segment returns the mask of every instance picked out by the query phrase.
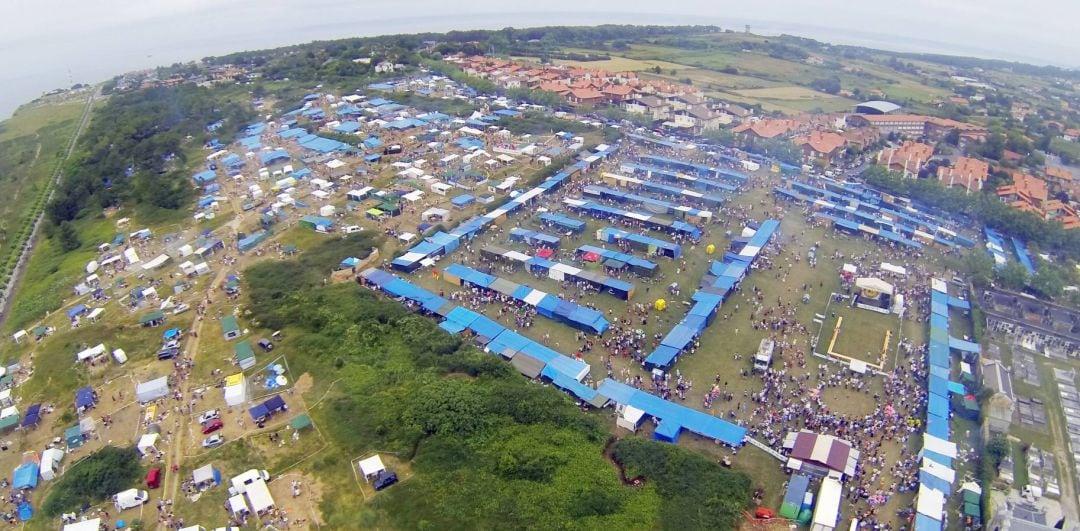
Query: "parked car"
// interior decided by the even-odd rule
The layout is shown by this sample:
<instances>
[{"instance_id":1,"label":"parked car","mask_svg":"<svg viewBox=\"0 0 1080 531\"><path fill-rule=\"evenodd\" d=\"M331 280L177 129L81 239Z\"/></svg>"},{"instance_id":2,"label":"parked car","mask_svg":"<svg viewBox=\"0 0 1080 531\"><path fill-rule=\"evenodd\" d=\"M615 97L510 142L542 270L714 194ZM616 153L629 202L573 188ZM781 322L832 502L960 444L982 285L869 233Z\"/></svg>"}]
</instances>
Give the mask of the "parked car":
<instances>
[{"instance_id":1,"label":"parked car","mask_svg":"<svg viewBox=\"0 0 1080 531\"><path fill-rule=\"evenodd\" d=\"M179 347L165 347L158 351L157 356L159 360L168 360L176 357L179 353Z\"/></svg>"},{"instance_id":2,"label":"parked car","mask_svg":"<svg viewBox=\"0 0 1080 531\"><path fill-rule=\"evenodd\" d=\"M204 439L201 444L202 447L208 449L218 447L224 443L224 437L222 434L218 433L205 438Z\"/></svg>"},{"instance_id":3,"label":"parked car","mask_svg":"<svg viewBox=\"0 0 1080 531\"><path fill-rule=\"evenodd\" d=\"M202 429L202 434L209 434L215 432L223 427L223 422L219 419L214 419L205 424Z\"/></svg>"},{"instance_id":4,"label":"parked car","mask_svg":"<svg viewBox=\"0 0 1080 531\"><path fill-rule=\"evenodd\" d=\"M179 303L172 311L173 314L176 315L180 314L190 309L189 305L185 303Z\"/></svg>"},{"instance_id":5,"label":"parked car","mask_svg":"<svg viewBox=\"0 0 1080 531\"><path fill-rule=\"evenodd\" d=\"M114 503L118 510L122 511L128 509L133 508L146 503L149 499L148 491L131 488L118 493L113 496Z\"/></svg>"},{"instance_id":6,"label":"parked car","mask_svg":"<svg viewBox=\"0 0 1080 531\"><path fill-rule=\"evenodd\" d=\"M380 491L392 485L398 481L398 479L395 473L384 470L378 474L378 475L373 482L374 490Z\"/></svg>"},{"instance_id":7,"label":"parked car","mask_svg":"<svg viewBox=\"0 0 1080 531\"><path fill-rule=\"evenodd\" d=\"M220 419L220 411L216 409L212 409L204 412L199 415L197 420L200 425L204 425L213 420Z\"/></svg>"},{"instance_id":8,"label":"parked car","mask_svg":"<svg viewBox=\"0 0 1080 531\"><path fill-rule=\"evenodd\" d=\"M274 349L274 344L266 339L265 338L257 340L257 345L265 351L263 352L269 352Z\"/></svg>"}]
</instances>

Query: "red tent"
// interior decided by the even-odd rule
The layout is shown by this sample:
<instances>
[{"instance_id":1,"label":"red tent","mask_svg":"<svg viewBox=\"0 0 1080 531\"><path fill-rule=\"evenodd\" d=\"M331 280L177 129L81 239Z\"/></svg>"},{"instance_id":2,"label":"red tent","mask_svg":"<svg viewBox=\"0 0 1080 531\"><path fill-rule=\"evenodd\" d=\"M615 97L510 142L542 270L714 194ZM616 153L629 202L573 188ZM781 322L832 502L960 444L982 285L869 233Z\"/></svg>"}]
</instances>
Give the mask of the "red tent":
<instances>
[{"instance_id":1,"label":"red tent","mask_svg":"<svg viewBox=\"0 0 1080 531\"><path fill-rule=\"evenodd\" d=\"M597 254L592 252L588 252L583 255L583 260L590 262L597 262L600 260L600 256Z\"/></svg>"},{"instance_id":2,"label":"red tent","mask_svg":"<svg viewBox=\"0 0 1080 531\"><path fill-rule=\"evenodd\" d=\"M536 254L538 257L546 259L550 258L554 253L553 249L545 248L537 250Z\"/></svg>"}]
</instances>

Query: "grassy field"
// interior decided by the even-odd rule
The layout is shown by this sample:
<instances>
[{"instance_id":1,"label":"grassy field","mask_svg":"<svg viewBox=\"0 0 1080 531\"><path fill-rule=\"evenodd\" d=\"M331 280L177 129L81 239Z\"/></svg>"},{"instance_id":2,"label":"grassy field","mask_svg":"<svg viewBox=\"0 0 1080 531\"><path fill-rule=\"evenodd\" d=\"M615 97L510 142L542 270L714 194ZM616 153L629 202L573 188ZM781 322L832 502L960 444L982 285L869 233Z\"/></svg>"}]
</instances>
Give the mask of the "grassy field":
<instances>
[{"instance_id":1,"label":"grassy field","mask_svg":"<svg viewBox=\"0 0 1080 531\"><path fill-rule=\"evenodd\" d=\"M868 60L843 60L849 69L844 71L828 64L815 64L778 58L754 51L739 51L728 48L701 50L682 49L651 44L633 44L630 49L603 61L556 61L562 64L610 70L630 70L642 72L644 77L656 77L671 81L688 80L712 97L749 105L759 104L767 111L777 111L793 114L817 110L832 112L850 109L856 102L851 99L819 92L809 88L809 83L815 79L838 78L844 90L858 90L864 95L878 89L893 101L923 104L947 96L952 91L925 83L918 76L898 72ZM568 48L566 52L599 53L595 50ZM646 71L658 65L662 71L658 74ZM734 37L716 36L711 38L723 41ZM721 72L732 68L736 72Z\"/></svg>"},{"instance_id":2,"label":"grassy field","mask_svg":"<svg viewBox=\"0 0 1080 531\"><path fill-rule=\"evenodd\" d=\"M822 353L827 352L837 320L843 318L833 351L838 354L880 366L885 370L891 369L895 349L898 341L897 334L900 323L895 315L885 315L852 306L846 301L831 304L818 345L818 351ZM887 332L891 332L887 347L884 345ZM883 346L886 352L883 364L882 359Z\"/></svg>"}]
</instances>

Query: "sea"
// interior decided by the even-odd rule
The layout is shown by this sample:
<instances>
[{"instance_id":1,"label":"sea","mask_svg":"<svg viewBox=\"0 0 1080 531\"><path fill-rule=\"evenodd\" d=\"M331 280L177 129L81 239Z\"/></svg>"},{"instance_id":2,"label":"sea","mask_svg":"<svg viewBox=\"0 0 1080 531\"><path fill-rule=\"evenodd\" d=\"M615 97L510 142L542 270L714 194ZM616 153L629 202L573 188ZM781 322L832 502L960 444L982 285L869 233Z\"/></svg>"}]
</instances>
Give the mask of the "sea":
<instances>
[{"instance_id":1,"label":"sea","mask_svg":"<svg viewBox=\"0 0 1080 531\"><path fill-rule=\"evenodd\" d=\"M408 13L410 2L327 0L288 1L266 0L254 4L246 0L224 1L212 8L141 18L136 22L116 25L89 23L84 27L25 37L13 41L0 39L0 119L8 118L18 107L51 90L69 87L76 83L97 83L125 72L241 51L263 49L323 40L391 34L554 25L633 24L709 24L741 31L748 25L754 33L768 35L793 34L839 44L847 44L902 51L1000 57L1002 53L953 44L844 29L818 27L791 22L729 18L696 14L641 14L614 10L599 12L521 12L456 14L453 1L437 15L427 8L424 14Z\"/></svg>"}]
</instances>

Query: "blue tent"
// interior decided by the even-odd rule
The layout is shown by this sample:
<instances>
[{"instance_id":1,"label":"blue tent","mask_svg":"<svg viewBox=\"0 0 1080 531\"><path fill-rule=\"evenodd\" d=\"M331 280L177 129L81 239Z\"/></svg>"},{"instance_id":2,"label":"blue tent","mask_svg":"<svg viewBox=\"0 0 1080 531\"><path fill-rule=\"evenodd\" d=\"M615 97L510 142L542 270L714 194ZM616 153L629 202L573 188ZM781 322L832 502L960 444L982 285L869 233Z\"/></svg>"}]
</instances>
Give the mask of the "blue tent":
<instances>
[{"instance_id":1,"label":"blue tent","mask_svg":"<svg viewBox=\"0 0 1080 531\"><path fill-rule=\"evenodd\" d=\"M92 387L88 386L77 390L75 398L75 404L76 408L83 408L91 406L95 403Z\"/></svg>"},{"instance_id":2,"label":"blue tent","mask_svg":"<svg viewBox=\"0 0 1080 531\"><path fill-rule=\"evenodd\" d=\"M37 403L30 406L28 409L22 422L22 427L28 427L37 424L40 420L41 403Z\"/></svg>"},{"instance_id":3,"label":"blue tent","mask_svg":"<svg viewBox=\"0 0 1080 531\"><path fill-rule=\"evenodd\" d=\"M39 469L39 464L32 462L27 462L14 470L12 487L15 489L32 489L36 487L38 481Z\"/></svg>"},{"instance_id":4,"label":"blue tent","mask_svg":"<svg viewBox=\"0 0 1080 531\"><path fill-rule=\"evenodd\" d=\"M168 341L174 340L179 338L179 337L182 332L180 328L172 328L167 330L163 334L163 340Z\"/></svg>"}]
</instances>

